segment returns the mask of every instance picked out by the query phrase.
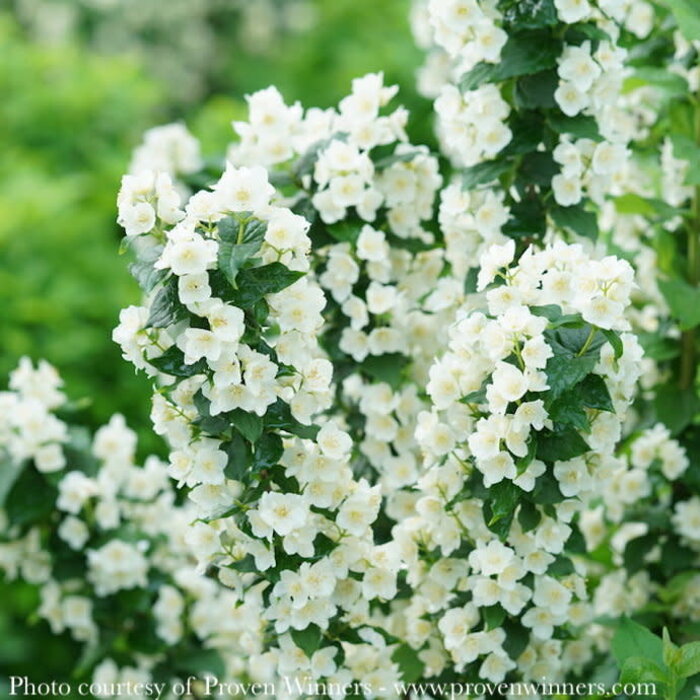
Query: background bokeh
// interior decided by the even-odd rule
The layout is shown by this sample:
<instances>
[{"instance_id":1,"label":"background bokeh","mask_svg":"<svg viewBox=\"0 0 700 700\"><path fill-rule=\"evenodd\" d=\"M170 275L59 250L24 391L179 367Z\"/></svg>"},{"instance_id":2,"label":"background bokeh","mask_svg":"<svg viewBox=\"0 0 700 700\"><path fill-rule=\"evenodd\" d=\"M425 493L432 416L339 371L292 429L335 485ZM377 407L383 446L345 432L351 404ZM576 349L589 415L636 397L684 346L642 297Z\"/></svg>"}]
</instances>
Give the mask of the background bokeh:
<instances>
[{"instance_id":1,"label":"background bokeh","mask_svg":"<svg viewBox=\"0 0 700 700\"><path fill-rule=\"evenodd\" d=\"M387 82L401 86L400 101L412 111L411 137L416 142L431 142L431 105L416 94L413 77L421 58L408 29L409 0L362 2L355 0L151 0L0 0L0 281L0 387L21 355L47 359L61 371L72 399L92 398L80 406L81 419L96 428L118 410L139 433L143 450L162 452L162 446L149 429L149 388L144 377L136 377L110 339L120 308L138 301L138 291L118 254L120 231L116 224L115 197L132 150L145 128L180 119L201 139L206 155L221 154L232 135L230 121L245 114L245 94L275 83L289 101L300 100L305 106L331 106L347 93L352 77L383 69ZM26 616L35 606L35 592L25 585L0 583L0 693L3 676L28 674L45 678L60 676L75 649L70 640L50 634L45 621L26 627Z\"/></svg>"}]
</instances>

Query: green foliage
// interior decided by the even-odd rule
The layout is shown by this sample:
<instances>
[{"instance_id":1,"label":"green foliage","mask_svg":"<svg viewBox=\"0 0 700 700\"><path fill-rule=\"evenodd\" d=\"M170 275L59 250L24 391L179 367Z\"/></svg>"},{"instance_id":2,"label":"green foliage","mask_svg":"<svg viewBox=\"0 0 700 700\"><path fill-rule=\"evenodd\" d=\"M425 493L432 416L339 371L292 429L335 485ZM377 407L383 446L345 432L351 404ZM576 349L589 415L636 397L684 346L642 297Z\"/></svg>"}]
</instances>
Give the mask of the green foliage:
<instances>
[{"instance_id":1,"label":"green foliage","mask_svg":"<svg viewBox=\"0 0 700 700\"><path fill-rule=\"evenodd\" d=\"M623 618L619 624L612 642L613 655L620 668L620 683L651 683L656 685L656 697L662 697L666 700L675 700L686 685L690 677L700 673L700 642L691 642L679 647L672 642L667 630L663 629L663 638L659 638L645 627L628 618Z\"/></svg>"},{"instance_id":2,"label":"green foliage","mask_svg":"<svg viewBox=\"0 0 700 700\"><path fill-rule=\"evenodd\" d=\"M95 402L83 412L94 427L106 421L113 411L123 412L134 427L147 426L147 388L121 360L119 348L108 340L122 307L138 302L139 294L117 254L120 236L115 221L115 195L131 149L139 141L142 130L160 119L154 107L161 100L158 88L144 79L135 65L121 58L98 58L76 47L44 47L27 44L8 16L0 13L0 52L3 58L0 87L5 97L0 105L0 146L4 155L0 167L0 284L0 330L3 340L0 374L7 375L22 354L45 358L57 366L76 397L93 396ZM144 431L144 449L153 450L159 441Z\"/></svg>"},{"instance_id":3,"label":"green foliage","mask_svg":"<svg viewBox=\"0 0 700 700\"><path fill-rule=\"evenodd\" d=\"M522 31L509 36L508 40L501 52L501 60L497 63L479 63L462 77L459 87L464 91L472 90L485 83L500 82L516 77L533 74L555 67L557 58L561 52L561 43L554 40L549 32L531 31Z\"/></svg>"}]
</instances>

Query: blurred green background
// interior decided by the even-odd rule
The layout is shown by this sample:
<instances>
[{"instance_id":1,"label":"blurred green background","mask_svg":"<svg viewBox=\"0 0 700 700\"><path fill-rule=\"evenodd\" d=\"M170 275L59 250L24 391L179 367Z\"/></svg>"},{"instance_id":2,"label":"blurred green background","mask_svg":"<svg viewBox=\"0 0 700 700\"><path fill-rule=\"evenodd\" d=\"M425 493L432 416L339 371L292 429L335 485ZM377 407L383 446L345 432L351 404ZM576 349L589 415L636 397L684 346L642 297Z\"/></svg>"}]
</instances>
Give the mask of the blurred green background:
<instances>
[{"instance_id":1,"label":"blurred green background","mask_svg":"<svg viewBox=\"0 0 700 700\"><path fill-rule=\"evenodd\" d=\"M182 119L201 140L206 155L221 154L232 135L230 120L245 116L245 94L275 83L289 101L300 100L305 106L332 106L348 92L352 77L383 69L387 82L401 85L400 101L412 111L411 137L417 142L430 141L431 104L416 95L413 75L422 58L411 37L408 22L410 0L362 2L355 0L143 0L0 0L0 267L0 387L21 355L47 359L62 372L71 399L91 398L79 418L94 428L118 410L139 433L142 452L164 450L149 428L149 386L144 377L136 377L110 338L121 308L139 300L139 294L126 269L126 260L117 255L121 233L115 221L115 198L132 150L147 127ZM36 591L21 584L0 581L0 694L3 676L31 674L36 681L61 676L77 649L66 639L53 638L44 622L26 625L27 614L36 606Z\"/></svg>"}]
</instances>

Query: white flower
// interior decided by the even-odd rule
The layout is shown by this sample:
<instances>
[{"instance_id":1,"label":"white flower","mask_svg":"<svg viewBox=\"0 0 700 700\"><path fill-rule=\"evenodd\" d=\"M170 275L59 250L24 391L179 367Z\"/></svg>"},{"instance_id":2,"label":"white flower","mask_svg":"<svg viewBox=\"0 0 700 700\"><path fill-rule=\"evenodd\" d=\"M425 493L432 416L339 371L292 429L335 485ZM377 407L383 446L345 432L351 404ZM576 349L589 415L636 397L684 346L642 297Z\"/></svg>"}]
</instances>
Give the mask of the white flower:
<instances>
[{"instance_id":1,"label":"white flower","mask_svg":"<svg viewBox=\"0 0 700 700\"><path fill-rule=\"evenodd\" d=\"M569 24L573 24L587 18L591 12L591 7L588 0L554 0L555 5L560 19Z\"/></svg>"},{"instance_id":2,"label":"white flower","mask_svg":"<svg viewBox=\"0 0 700 700\"><path fill-rule=\"evenodd\" d=\"M475 570L485 576L499 575L511 565L515 558L515 554L513 550L496 539L494 539L485 544L482 541L469 555L469 563Z\"/></svg>"},{"instance_id":3,"label":"white flower","mask_svg":"<svg viewBox=\"0 0 700 700\"><path fill-rule=\"evenodd\" d=\"M562 206L568 207L578 204L582 198L582 185L580 179L577 177L568 178L561 174L553 176L552 183L552 188L556 202Z\"/></svg>"},{"instance_id":4,"label":"white flower","mask_svg":"<svg viewBox=\"0 0 700 700\"><path fill-rule=\"evenodd\" d=\"M233 212L259 212L269 205L270 200L274 193L274 188L269 184L267 171L262 167L257 166L249 168L245 167L237 168L228 162L225 171L214 187L214 191L222 209Z\"/></svg>"},{"instance_id":5,"label":"white flower","mask_svg":"<svg viewBox=\"0 0 700 700\"><path fill-rule=\"evenodd\" d=\"M266 492L261 496L257 511L260 519L277 533L282 536L288 535L294 530L305 526L310 516L308 501L301 495L272 492Z\"/></svg>"},{"instance_id":6,"label":"white flower","mask_svg":"<svg viewBox=\"0 0 700 700\"><path fill-rule=\"evenodd\" d=\"M492 375L492 385L497 392L508 402L514 402L521 398L528 390L529 383L527 377L518 368L511 364L504 362L498 362Z\"/></svg>"},{"instance_id":7,"label":"white flower","mask_svg":"<svg viewBox=\"0 0 700 700\"><path fill-rule=\"evenodd\" d=\"M212 331L198 328L188 328L178 339L178 345L185 355L185 364L193 364L203 358L215 362L220 358L222 350L222 345L218 337Z\"/></svg>"},{"instance_id":8,"label":"white flower","mask_svg":"<svg viewBox=\"0 0 700 700\"><path fill-rule=\"evenodd\" d=\"M323 454L332 459L336 459L340 460L348 458L352 445L352 439L346 432L341 430L333 423L326 423L321 428L317 436L316 441Z\"/></svg>"},{"instance_id":9,"label":"white flower","mask_svg":"<svg viewBox=\"0 0 700 700\"><path fill-rule=\"evenodd\" d=\"M181 302L186 305L192 304L205 301L211 296L211 289L209 285L209 278L207 272L183 275L178 279L178 295Z\"/></svg>"}]
</instances>

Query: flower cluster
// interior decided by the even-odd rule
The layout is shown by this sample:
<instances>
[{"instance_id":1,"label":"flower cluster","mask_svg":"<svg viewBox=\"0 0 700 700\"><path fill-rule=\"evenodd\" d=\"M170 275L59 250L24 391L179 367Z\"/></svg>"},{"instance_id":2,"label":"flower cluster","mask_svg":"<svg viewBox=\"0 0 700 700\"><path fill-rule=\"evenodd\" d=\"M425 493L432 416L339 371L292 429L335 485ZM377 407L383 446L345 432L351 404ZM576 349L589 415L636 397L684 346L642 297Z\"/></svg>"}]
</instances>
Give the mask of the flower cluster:
<instances>
[{"instance_id":1,"label":"flower cluster","mask_svg":"<svg viewBox=\"0 0 700 700\"><path fill-rule=\"evenodd\" d=\"M58 388L61 383L57 372L43 360L36 369L26 357L10 377L10 390L0 394L3 405L13 409L2 414L0 438L6 489L0 517L4 526L0 550L0 568L9 579L20 578L39 587L38 617L46 621L54 634L67 633L90 649L89 660L82 672L93 672L93 682L135 678L148 683L155 677L178 678L192 670L183 659L190 653L202 654L202 672L224 668L225 677L236 678L248 672L240 660L262 650L255 620L260 617L261 600L254 595L242 595L198 574L187 542L194 513L190 504L178 505L164 462L150 456L142 467L135 464L136 436L117 414L91 437L86 431L55 416L71 408ZM66 437L60 446L65 458L63 465L45 470L41 455L30 450L31 443L18 453L22 434L17 434L15 416L29 407L61 428Z\"/></svg>"}]
</instances>

